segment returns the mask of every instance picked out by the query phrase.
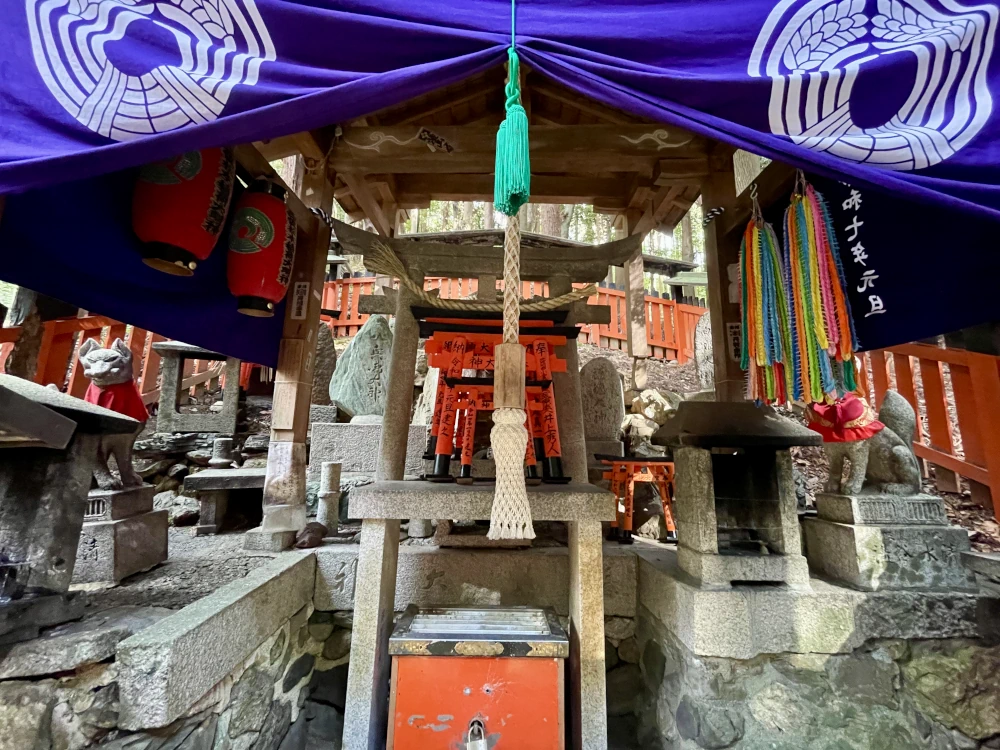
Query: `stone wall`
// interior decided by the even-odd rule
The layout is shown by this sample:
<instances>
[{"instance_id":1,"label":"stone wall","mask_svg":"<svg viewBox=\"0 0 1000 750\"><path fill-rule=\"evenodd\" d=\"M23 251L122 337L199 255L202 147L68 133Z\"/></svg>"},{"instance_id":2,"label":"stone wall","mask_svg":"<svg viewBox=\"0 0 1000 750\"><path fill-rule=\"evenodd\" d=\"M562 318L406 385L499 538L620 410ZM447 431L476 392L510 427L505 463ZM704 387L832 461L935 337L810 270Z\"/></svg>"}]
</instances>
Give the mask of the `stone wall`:
<instances>
[{"instance_id":1,"label":"stone wall","mask_svg":"<svg viewBox=\"0 0 1000 750\"><path fill-rule=\"evenodd\" d=\"M312 612L312 605L306 605L278 628L246 660L181 717L164 728L130 731L119 727L119 665L113 659L81 665L75 670L34 680L0 680L0 750L80 750L98 745L107 750L316 750L340 747L350 636L351 613ZM99 650L92 651L98 657L105 655Z\"/></svg>"},{"instance_id":2,"label":"stone wall","mask_svg":"<svg viewBox=\"0 0 1000 750\"><path fill-rule=\"evenodd\" d=\"M1000 647L969 639L917 640L872 640L845 654L796 653L764 654L748 660L696 656L647 609L640 605L637 621L640 687L633 706L620 706L618 710L631 710L637 718L639 747L678 750L737 748L745 750L799 750L806 747L821 750L971 750L975 748L1000 748ZM611 703L611 672L609 676L609 707Z\"/></svg>"}]
</instances>

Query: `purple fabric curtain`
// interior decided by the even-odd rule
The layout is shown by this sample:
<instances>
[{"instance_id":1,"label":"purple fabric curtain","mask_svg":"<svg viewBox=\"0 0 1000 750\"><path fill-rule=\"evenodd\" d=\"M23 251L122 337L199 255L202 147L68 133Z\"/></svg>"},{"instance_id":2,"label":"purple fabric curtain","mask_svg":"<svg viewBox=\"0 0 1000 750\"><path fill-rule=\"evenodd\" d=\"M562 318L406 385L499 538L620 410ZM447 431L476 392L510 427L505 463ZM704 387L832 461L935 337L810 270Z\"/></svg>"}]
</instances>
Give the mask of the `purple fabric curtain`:
<instances>
[{"instance_id":1,"label":"purple fabric curtain","mask_svg":"<svg viewBox=\"0 0 1000 750\"><path fill-rule=\"evenodd\" d=\"M1000 14L995 4L942 0L524 0L518 6L518 48L524 63L581 93L612 106L719 139L853 185L992 223L1000 218L1000 125L991 98L1000 87L994 46ZM24 212L55 196L37 189L120 170L195 148L257 140L349 120L450 84L502 62L509 42L510 6L506 1L292 0L163 0L155 6L150 0L10 0L0 12L0 194L31 191L8 205ZM895 317L886 315L880 344L919 332ZM68 251L23 234L17 238L50 260ZM890 248L890 263L930 255L936 247ZM967 247L953 259L973 269L986 248ZM0 267L8 264L10 243L8 230L0 224ZM33 279L45 270L22 260L15 275ZM995 317L993 308L974 315Z\"/></svg>"}]
</instances>

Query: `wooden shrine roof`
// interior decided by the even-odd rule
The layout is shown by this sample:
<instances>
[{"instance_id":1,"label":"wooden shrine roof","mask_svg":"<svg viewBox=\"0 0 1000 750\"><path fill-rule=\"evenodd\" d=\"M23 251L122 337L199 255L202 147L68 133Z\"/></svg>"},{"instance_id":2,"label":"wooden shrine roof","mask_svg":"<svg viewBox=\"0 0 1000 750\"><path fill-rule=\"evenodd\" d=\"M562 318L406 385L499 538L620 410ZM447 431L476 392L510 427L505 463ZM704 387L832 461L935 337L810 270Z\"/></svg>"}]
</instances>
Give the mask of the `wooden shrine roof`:
<instances>
[{"instance_id":1,"label":"wooden shrine roof","mask_svg":"<svg viewBox=\"0 0 1000 750\"><path fill-rule=\"evenodd\" d=\"M269 161L300 152L315 165L324 159L336 178L334 196L353 222L367 217L379 234L390 237L408 209L429 207L431 200L492 201L495 135L503 116L503 68L499 67L466 80L348 123L255 144ZM658 228L671 229L691 207L709 170L710 141L682 129L667 126L620 112L577 94L531 70L525 75L522 98L531 125L532 203L583 203L593 205L597 211L617 216L632 235Z\"/></svg>"}]
</instances>

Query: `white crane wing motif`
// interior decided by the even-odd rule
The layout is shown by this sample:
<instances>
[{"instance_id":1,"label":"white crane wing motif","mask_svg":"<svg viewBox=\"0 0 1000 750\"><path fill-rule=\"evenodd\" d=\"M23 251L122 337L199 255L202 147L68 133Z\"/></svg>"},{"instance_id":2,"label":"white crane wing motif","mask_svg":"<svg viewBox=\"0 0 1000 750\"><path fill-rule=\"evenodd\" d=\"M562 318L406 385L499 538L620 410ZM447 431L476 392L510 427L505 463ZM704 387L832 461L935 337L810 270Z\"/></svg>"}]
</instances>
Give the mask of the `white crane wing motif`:
<instances>
[{"instance_id":1,"label":"white crane wing motif","mask_svg":"<svg viewBox=\"0 0 1000 750\"><path fill-rule=\"evenodd\" d=\"M25 0L34 61L49 91L68 113L90 130L120 142L219 118L235 85L256 85L261 63L276 60L274 45L253 0ZM170 34L176 44L176 64L159 64L140 74L119 69L106 51L109 43L128 44L127 32L133 24L155 24Z\"/></svg>"},{"instance_id":2,"label":"white crane wing motif","mask_svg":"<svg viewBox=\"0 0 1000 750\"><path fill-rule=\"evenodd\" d=\"M795 143L857 162L868 163L895 170L916 170L940 163L962 148L984 127L993 106L986 78L1000 13L993 2L967 6L955 0L779 0L758 36L748 66L749 75L772 79L768 119L772 133L787 136ZM852 90L863 66L894 62L893 55L912 55L917 65L911 89L900 109L879 125L858 126L852 107Z\"/></svg>"}]
</instances>

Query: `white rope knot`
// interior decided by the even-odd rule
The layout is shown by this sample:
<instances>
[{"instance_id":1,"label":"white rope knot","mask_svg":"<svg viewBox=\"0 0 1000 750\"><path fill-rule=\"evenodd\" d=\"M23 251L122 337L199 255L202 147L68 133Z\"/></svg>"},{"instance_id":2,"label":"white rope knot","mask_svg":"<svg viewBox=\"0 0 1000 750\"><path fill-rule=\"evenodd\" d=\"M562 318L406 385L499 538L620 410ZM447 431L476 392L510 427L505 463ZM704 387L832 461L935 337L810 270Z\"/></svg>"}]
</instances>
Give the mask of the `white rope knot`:
<instances>
[{"instance_id":1,"label":"white rope knot","mask_svg":"<svg viewBox=\"0 0 1000 750\"><path fill-rule=\"evenodd\" d=\"M494 423L490 437L496 468L496 484L490 524L488 539L533 539L535 535L532 524L530 507L522 468L528 439L528 432L525 426L526 413L521 409L502 408L494 410L492 418Z\"/></svg>"}]
</instances>

